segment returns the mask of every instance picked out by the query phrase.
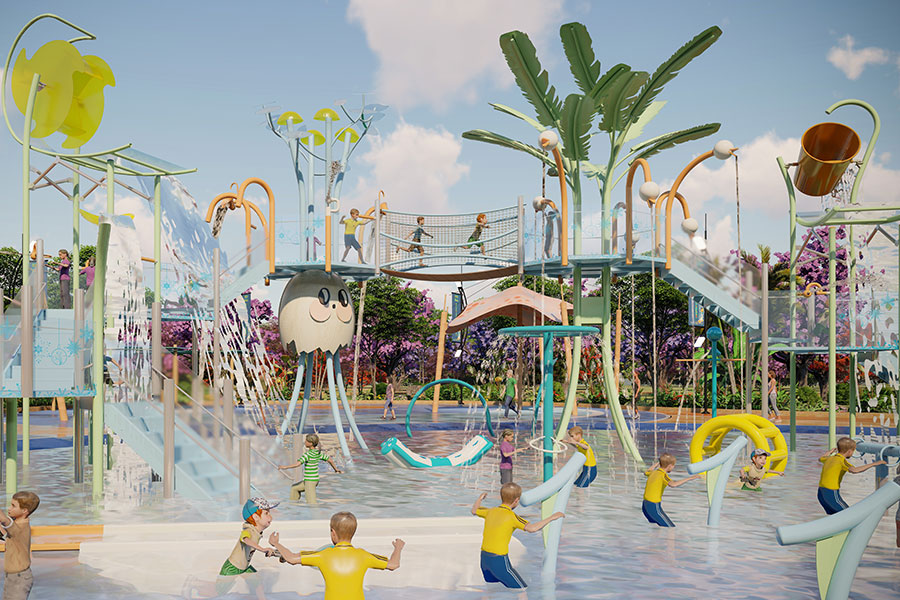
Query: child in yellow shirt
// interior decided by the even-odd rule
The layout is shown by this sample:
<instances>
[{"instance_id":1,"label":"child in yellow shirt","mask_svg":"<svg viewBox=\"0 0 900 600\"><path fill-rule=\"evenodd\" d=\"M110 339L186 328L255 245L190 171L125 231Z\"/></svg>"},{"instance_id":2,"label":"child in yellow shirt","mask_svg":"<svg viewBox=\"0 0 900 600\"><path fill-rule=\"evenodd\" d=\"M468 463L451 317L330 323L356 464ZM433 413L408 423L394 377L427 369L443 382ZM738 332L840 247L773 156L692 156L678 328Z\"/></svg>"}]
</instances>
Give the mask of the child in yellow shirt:
<instances>
[{"instance_id":1,"label":"child in yellow shirt","mask_svg":"<svg viewBox=\"0 0 900 600\"><path fill-rule=\"evenodd\" d=\"M586 488L595 480L597 473L596 460L591 446L583 440L583 429L579 426L574 426L568 430L569 439L566 441L574 446L577 451L585 455L586 460L581 473L576 480L574 485L581 488Z\"/></svg>"},{"instance_id":2,"label":"child in yellow shirt","mask_svg":"<svg viewBox=\"0 0 900 600\"><path fill-rule=\"evenodd\" d=\"M820 457L819 461L823 464L817 495L818 501L829 516L849 507L840 495L840 486L844 475L847 471L854 474L860 473L878 465L887 464L882 460L871 463L858 467L850 464L847 460L854 452L856 448L856 442L848 437L838 438L836 448L832 448L828 453Z\"/></svg>"},{"instance_id":3,"label":"child in yellow shirt","mask_svg":"<svg viewBox=\"0 0 900 600\"><path fill-rule=\"evenodd\" d=\"M522 490L518 484L512 482L502 485L500 491L502 504L491 509L480 507L481 503L488 494L483 492L474 503L471 512L485 520L480 564L485 581L489 583L500 582L508 588L524 588L528 586L519 573L512 567L508 556L510 539L515 530L522 530L531 533L539 531L551 522L564 516L563 512L557 512L542 520L531 523L514 513L514 509L518 506Z\"/></svg>"},{"instance_id":4,"label":"child in yellow shirt","mask_svg":"<svg viewBox=\"0 0 900 600\"><path fill-rule=\"evenodd\" d=\"M661 507L661 498L666 487L678 487L693 479L699 478L701 474L694 475L681 480L672 480L668 475L674 468L677 459L669 453L663 453L652 467L644 473L648 478L643 496L642 511L644 515L650 523L654 523L662 527L674 527L675 525Z\"/></svg>"}]
</instances>

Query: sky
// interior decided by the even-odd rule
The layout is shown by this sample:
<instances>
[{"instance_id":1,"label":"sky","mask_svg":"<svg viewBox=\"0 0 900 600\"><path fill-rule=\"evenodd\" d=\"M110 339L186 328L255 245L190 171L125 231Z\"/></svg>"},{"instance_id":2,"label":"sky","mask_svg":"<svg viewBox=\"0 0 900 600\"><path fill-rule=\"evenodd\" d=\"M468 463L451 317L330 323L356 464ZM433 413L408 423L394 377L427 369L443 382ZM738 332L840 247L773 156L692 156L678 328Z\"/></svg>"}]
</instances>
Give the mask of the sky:
<instances>
[{"instance_id":1,"label":"sky","mask_svg":"<svg viewBox=\"0 0 900 600\"><path fill-rule=\"evenodd\" d=\"M787 197L775 159L796 160L802 133L816 123L835 119L856 129L865 144L872 132L871 118L859 108L843 108L826 117L824 109L841 98L865 99L879 111L883 127L862 190L862 202L897 201L900 191L900 40L896 35L900 2L871 0L853 8L835 1L753 2L715 1L643 2L639 11L620 3L573 0L456 0L452 2L405 0L206 2L85 2L37 2L8 4L0 9L0 41L10 44L26 21L43 12L57 13L96 34L97 41L78 43L82 53L102 56L115 73L116 87L106 88L103 122L84 152L130 142L142 151L199 171L181 178L200 206L247 177L261 177L274 189L277 219L297 214L298 197L287 147L264 127L257 108L272 103L305 116L345 98L349 107L364 100L391 106L354 156L344 185L342 206L370 206L381 189L392 209L431 213L471 212L485 206L500 207L540 194L541 173L538 162L522 153L461 139L462 131L483 128L534 143L537 133L527 125L493 110L488 103L497 102L534 114L514 83L499 47L498 35L516 28L528 34L561 97L576 91L559 39L559 26L575 20L586 24L604 70L620 62L651 72L692 36L714 24L724 31L720 39L667 85L659 98L668 102L643 138L708 122L722 123L717 135L676 147L650 159L655 181L670 182L691 159L726 138L740 149L741 246L754 249L760 242L782 252L788 247ZM734 163L707 162L696 169L681 187L702 227L706 215L711 253L724 254L737 245ZM19 246L21 231L21 148L8 132L0 135L0 188L3 210L0 245ZM31 236L44 238L48 248L71 247L71 204L53 189L32 193ZM22 43L29 56L45 41L71 36L62 26L46 21L31 29ZM599 209L600 195L592 184L585 186L584 213ZM591 154L592 162L605 163L606 149L598 136ZM140 209L141 202L123 190L116 204ZM138 223L145 254L153 254L151 233ZM820 208L818 199L802 198L800 208ZM9 102L11 121L21 128L22 118ZM96 236L96 228L83 224L83 240ZM614 202L624 198L623 185L614 192ZM87 208L100 207L102 191ZM225 231L232 240L240 237L236 228ZM275 286L259 293L276 295Z\"/></svg>"}]
</instances>

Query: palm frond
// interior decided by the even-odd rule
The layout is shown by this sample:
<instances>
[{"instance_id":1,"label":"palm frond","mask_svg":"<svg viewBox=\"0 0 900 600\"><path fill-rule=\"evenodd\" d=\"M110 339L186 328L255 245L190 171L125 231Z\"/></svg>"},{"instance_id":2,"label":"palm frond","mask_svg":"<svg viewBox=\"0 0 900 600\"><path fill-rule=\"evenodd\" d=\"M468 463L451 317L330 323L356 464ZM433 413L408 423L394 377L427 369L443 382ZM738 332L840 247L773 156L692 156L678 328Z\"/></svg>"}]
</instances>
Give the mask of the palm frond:
<instances>
[{"instance_id":1,"label":"palm frond","mask_svg":"<svg viewBox=\"0 0 900 600\"><path fill-rule=\"evenodd\" d=\"M601 69L601 64L595 57L592 47L592 41L587 29L582 23L573 22L562 25L560 29L560 36L564 49L565 54L569 62L570 69L578 87L584 94L589 94L597 82Z\"/></svg>"},{"instance_id":2,"label":"palm frond","mask_svg":"<svg viewBox=\"0 0 900 600\"><path fill-rule=\"evenodd\" d=\"M469 140L478 141L516 150L532 155L550 166L555 167L555 161L541 150L528 144L485 130L477 129L467 131L462 134L462 137Z\"/></svg>"},{"instance_id":3,"label":"palm frond","mask_svg":"<svg viewBox=\"0 0 900 600\"><path fill-rule=\"evenodd\" d=\"M654 101L647 110L645 110L637 120L629 125L626 133L621 142L622 145L641 136L646 125L656 117L665 105L667 101Z\"/></svg>"},{"instance_id":4,"label":"palm frond","mask_svg":"<svg viewBox=\"0 0 900 600\"><path fill-rule=\"evenodd\" d=\"M686 142L704 138L717 132L720 127L720 123L712 123L697 126L687 129L668 133L651 139L631 149L631 152L636 154L630 162L632 162L638 158L648 158L664 150Z\"/></svg>"},{"instance_id":5,"label":"palm frond","mask_svg":"<svg viewBox=\"0 0 900 600\"><path fill-rule=\"evenodd\" d=\"M549 127L555 126L559 119L561 104L556 94L555 88L549 85L549 76L547 71L542 69L533 44L525 33L518 31L513 31L500 35L500 45L510 69L515 77L516 82L525 97L532 105L536 111L537 120L544 126Z\"/></svg>"},{"instance_id":6,"label":"palm frond","mask_svg":"<svg viewBox=\"0 0 900 600\"><path fill-rule=\"evenodd\" d=\"M600 109L602 117L599 127L602 131L611 132L620 131L625 128L630 108L642 86L647 81L649 74L641 71L631 72L622 72L607 88L605 92L599 96Z\"/></svg>"},{"instance_id":7,"label":"palm frond","mask_svg":"<svg viewBox=\"0 0 900 600\"><path fill-rule=\"evenodd\" d=\"M580 94L571 94L566 99L560 116L560 135L563 141L564 153L571 161L579 161L588 159L590 144L590 135L591 124L594 113L594 105L592 99Z\"/></svg>"},{"instance_id":8,"label":"palm frond","mask_svg":"<svg viewBox=\"0 0 900 600\"><path fill-rule=\"evenodd\" d=\"M534 119L515 109L498 103L489 103L495 110L518 118L526 122L540 132L544 131L547 128Z\"/></svg>"},{"instance_id":9,"label":"palm frond","mask_svg":"<svg viewBox=\"0 0 900 600\"><path fill-rule=\"evenodd\" d=\"M662 90L666 83L673 79L689 62L698 56L708 48L721 36L722 32L718 26L713 26L700 33L680 48L667 60L659 66L641 90L631 109L628 120L636 119L649 107L651 103Z\"/></svg>"}]
</instances>

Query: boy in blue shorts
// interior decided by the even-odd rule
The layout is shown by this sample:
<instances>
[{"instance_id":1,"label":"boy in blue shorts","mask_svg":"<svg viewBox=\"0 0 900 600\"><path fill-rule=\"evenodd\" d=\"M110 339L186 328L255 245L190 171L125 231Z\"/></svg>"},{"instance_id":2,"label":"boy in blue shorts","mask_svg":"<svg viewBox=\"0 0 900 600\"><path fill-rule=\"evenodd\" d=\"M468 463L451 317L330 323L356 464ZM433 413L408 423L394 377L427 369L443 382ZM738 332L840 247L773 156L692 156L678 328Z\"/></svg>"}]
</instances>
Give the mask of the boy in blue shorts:
<instances>
[{"instance_id":1,"label":"boy in blue shorts","mask_svg":"<svg viewBox=\"0 0 900 600\"><path fill-rule=\"evenodd\" d=\"M663 453L652 467L644 473L648 478L643 496L642 511L644 515L650 523L654 523L662 527L674 527L675 525L661 507L661 498L666 487L678 487L691 480L701 477L701 473L677 481L670 479L669 474L674 468L677 459L669 453Z\"/></svg>"},{"instance_id":2,"label":"boy in blue shorts","mask_svg":"<svg viewBox=\"0 0 900 600\"><path fill-rule=\"evenodd\" d=\"M595 479L597 474L596 460L592 449L590 445L583 441L583 429L579 426L574 426L568 430L569 439L566 441L574 446L577 451L585 455L586 460L581 473L574 483L577 487L584 488L588 487Z\"/></svg>"},{"instance_id":3,"label":"boy in blue shorts","mask_svg":"<svg viewBox=\"0 0 900 600\"><path fill-rule=\"evenodd\" d=\"M522 490L518 484L512 482L502 485L500 491L502 505L492 508L484 508L480 506L488 494L483 492L474 503L471 511L473 515L485 519L480 564L485 581L489 583L500 582L508 588L525 588L527 585L517 571L512 567L508 556L510 539L515 530L522 530L531 533L538 532L551 522L564 516L563 512L557 512L542 520L531 523L515 514L513 510L518 505Z\"/></svg>"},{"instance_id":4,"label":"boy in blue shorts","mask_svg":"<svg viewBox=\"0 0 900 600\"><path fill-rule=\"evenodd\" d=\"M817 497L820 504L828 515L834 514L849 507L840 495L840 486L844 475L847 471L854 474L863 472L875 466L886 464L883 460L870 463L860 467L851 465L847 460L854 452L856 448L856 442L848 437L838 438L836 448L832 448L828 453L820 457L819 461L823 463L819 484Z\"/></svg>"}]
</instances>

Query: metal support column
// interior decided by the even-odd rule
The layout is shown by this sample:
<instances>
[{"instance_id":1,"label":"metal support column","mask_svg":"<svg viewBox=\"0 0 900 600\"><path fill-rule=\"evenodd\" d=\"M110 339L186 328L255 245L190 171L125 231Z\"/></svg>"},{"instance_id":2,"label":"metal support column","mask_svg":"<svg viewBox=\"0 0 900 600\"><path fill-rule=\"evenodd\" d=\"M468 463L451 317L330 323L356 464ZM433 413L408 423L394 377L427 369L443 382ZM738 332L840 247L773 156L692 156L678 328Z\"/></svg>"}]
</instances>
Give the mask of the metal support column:
<instances>
[{"instance_id":1,"label":"metal support column","mask_svg":"<svg viewBox=\"0 0 900 600\"><path fill-rule=\"evenodd\" d=\"M828 447L833 448L836 444L836 285L836 248L835 231L833 226L828 226L829 283L828 300L828 361L829 365L828 378L829 429L828 434Z\"/></svg>"},{"instance_id":2,"label":"metal support column","mask_svg":"<svg viewBox=\"0 0 900 600\"><path fill-rule=\"evenodd\" d=\"M95 254L95 274L93 286L93 337L92 360L92 377L95 393L91 411L90 456L92 467L92 487L95 500L103 495L103 454L102 449L105 420L104 415L105 386L103 369L105 358L104 338L105 334L105 293L108 249L111 226L108 222L101 221L98 230L98 239Z\"/></svg>"},{"instance_id":3,"label":"metal support column","mask_svg":"<svg viewBox=\"0 0 900 600\"><path fill-rule=\"evenodd\" d=\"M251 440L247 437L241 437L239 441L239 481L240 503L243 504L249 499L251 490L250 481L250 468Z\"/></svg>"},{"instance_id":4,"label":"metal support column","mask_svg":"<svg viewBox=\"0 0 900 600\"><path fill-rule=\"evenodd\" d=\"M164 416L163 431L163 452L164 456L163 471L162 475L164 487L163 494L164 498L169 498L173 497L175 484L174 479L175 474L174 451L174 419L175 397L175 385L173 380L166 378L163 383Z\"/></svg>"},{"instance_id":5,"label":"metal support column","mask_svg":"<svg viewBox=\"0 0 900 600\"><path fill-rule=\"evenodd\" d=\"M769 419L768 402L769 370L769 344L768 339L769 335L768 294L768 287L769 275L767 263L761 263L761 310L760 315L761 339L760 350L761 354L760 359L761 364L760 371L760 380L761 414L763 418Z\"/></svg>"}]
</instances>

